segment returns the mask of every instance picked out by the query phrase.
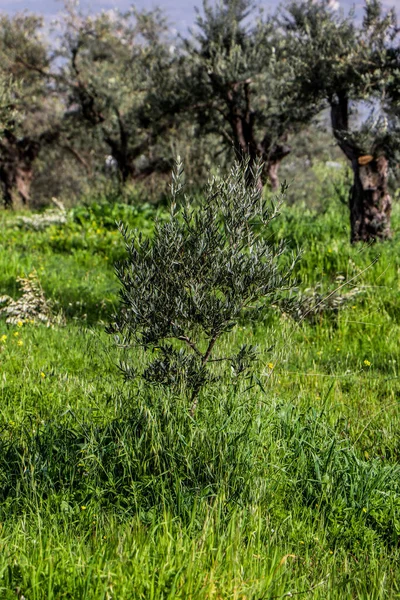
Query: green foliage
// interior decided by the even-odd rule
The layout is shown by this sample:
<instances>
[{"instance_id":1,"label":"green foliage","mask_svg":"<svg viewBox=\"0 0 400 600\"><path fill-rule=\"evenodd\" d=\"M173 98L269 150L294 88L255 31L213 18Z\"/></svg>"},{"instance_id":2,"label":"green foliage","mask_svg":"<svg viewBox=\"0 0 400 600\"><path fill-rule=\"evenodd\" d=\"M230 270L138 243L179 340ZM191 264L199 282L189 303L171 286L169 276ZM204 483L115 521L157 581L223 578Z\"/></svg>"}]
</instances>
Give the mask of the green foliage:
<instances>
[{"instance_id":1,"label":"green foliage","mask_svg":"<svg viewBox=\"0 0 400 600\"><path fill-rule=\"evenodd\" d=\"M11 77L0 73L0 130L2 133L6 129L13 127L18 117L18 103L15 96L18 87Z\"/></svg>"},{"instance_id":2,"label":"green foliage","mask_svg":"<svg viewBox=\"0 0 400 600\"><path fill-rule=\"evenodd\" d=\"M366 3L363 23L359 23L352 12L347 16L333 10L334 2L289 2L280 13L266 17L251 0L220 1L214 5L204 2L194 28L184 41L172 36L161 11L112 11L89 15L70 2L48 39L40 15L20 15L0 18L0 125L6 115L7 133L0 141L0 177L7 205L33 202L37 208L56 196L70 203L96 188L113 186L119 196L128 181L141 182L147 200L166 188L167 175L177 154L186 157L188 181L196 184L233 158L262 159L265 165L260 183L269 179L273 188L278 188L278 167L295 145L303 157L314 153L314 140L294 135L304 131L323 107L331 107L333 134L348 158L369 154L386 156L395 164L398 152L398 64L397 31L392 10L385 14L378 1ZM368 103L377 113L359 129L355 112L362 101L361 118Z\"/></svg>"},{"instance_id":3,"label":"green foliage","mask_svg":"<svg viewBox=\"0 0 400 600\"><path fill-rule=\"evenodd\" d=\"M335 12L328 1L324 1L316 3L307 0L302 2L289 2L284 6L280 19L280 23L287 32L287 40L288 48L293 54L293 59L297 64L296 74L298 86L305 98L313 99L318 102L321 96L325 99L349 88L355 89L359 88L361 75L358 71L359 63L358 57L355 53L358 33L354 23L354 13L346 16L339 12Z\"/></svg>"},{"instance_id":4,"label":"green foliage","mask_svg":"<svg viewBox=\"0 0 400 600\"><path fill-rule=\"evenodd\" d=\"M56 124L60 116L60 107L55 88L50 87L46 74L51 64L49 46L43 34L43 18L37 15L19 14L12 18L4 15L0 18L0 74L4 83L8 89L8 94L14 110L14 118L13 129L18 136L37 135L50 129Z\"/></svg>"},{"instance_id":5,"label":"green foliage","mask_svg":"<svg viewBox=\"0 0 400 600\"><path fill-rule=\"evenodd\" d=\"M268 205L256 183L249 187L246 181L246 166L235 165L227 179L212 179L202 202L195 206L188 196L181 201L183 182L182 164L178 161L172 184L172 200L168 222L156 225L152 240L145 239L140 232L130 234L127 228L122 228L128 257L116 270L121 286L121 306L109 331L116 335L117 344L127 347L140 345L153 357L139 374L125 363L120 367L128 379L139 375L149 382L178 387L184 385L189 391L195 404L198 393L210 378L208 371L210 363L230 361L234 375L248 371L248 366L254 359L254 348L242 347L237 356L226 357L215 355L216 345L220 338L232 330L250 309L255 310L265 299L274 300L288 286L290 270L283 274L278 261L284 248L275 248L267 239L268 227L277 214L278 206ZM260 165L254 176L256 182L261 169Z\"/></svg>"},{"instance_id":6,"label":"green foliage","mask_svg":"<svg viewBox=\"0 0 400 600\"><path fill-rule=\"evenodd\" d=\"M264 19L252 1L218 2L214 8L207 2L203 3L204 16L199 15L197 21L198 32L184 42L186 75L183 79L182 93L186 95L187 111L195 113L200 135L215 133L230 151L234 148L236 160L249 156L254 160L259 157L266 164L262 176L263 182L270 176L273 187L277 189L277 183L268 168L282 160L292 150L287 144L288 135L304 127L318 111L319 107L311 101L304 102L293 84L295 73L290 53L286 51L284 38L271 18Z\"/></svg>"},{"instance_id":7,"label":"green foliage","mask_svg":"<svg viewBox=\"0 0 400 600\"><path fill-rule=\"evenodd\" d=\"M344 598L395 598L399 593L399 482L400 312L398 304L399 237L376 246L349 247L345 216L347 210L336 193L319 204L282 205L280 217L270 223L267 236L295 248L301 243L303 255L294 268L300 291L321 286L321 296L332 289L338 277L352 278L362 294L332 314L296 324L274 309L242 318L238 326L220 339L220 355L231 356L244 344L259 346L259 375L251 381L239 379L234 389L229 372L204 391L193 419L184 398L154 386L125 386L115 366L125 351L114 346L103 330L117 304L116 278L107 256L123 256L125 251L112 219L124 219L151 238L156 210L98 204L74 209L75 219L37 231L16 227L16 215L0 214L0 292L17 297L16 278L37 269L46 296L68 316L65 328L0 323L1 384L0 389L0 546L8 550L0 554L0 596L10 600L18 594L37 600L68 598L159 598L266 597L298 593L321 600ZM142 368L143 352L129 354L133 368ZM317 164L322 180L331 177L331 170ZM399 223L399 207L395 204L393 218L395 231ZM169 211L157 213L169 223ZM78 236L83 244L70 244Z\"/></svg>"},{"instance_id":8,"label":"green foliage","mask_svg":"<svg viewBox=\"0 0 400 600\"><path fill-rule=\"evenodd\" d=\"M384 13L381 3L377 0L365 3L363 25L357 26L353 11L347 16L333 10L329 1L315 3L310 0L299 2L288 2L278 21L287 32L286 43L295 65L296 87L303 102L325 102L332 110L332 128L340 146L348 157L351 147L357 148L357 156L371 153L376 155L385 150L390 153L390 138L395 144L396 130L389 136L386 96L393 81L393 57L397 33L394 10ZM364 118L361 128L356 119L351 119L355 104L363 100L375 108L369 120Z\"/></svg>"},{"instance_id":9,"label":"green foliage","mask_svg":"<svg viewBox=\"0 0 400 600\"><path fill-rule=\"evenodd\" d=\"M161 73L167 74L172 58L168 51L165 21L158 9L152 12L130 10L126 12L113 11L105 12L93 17L80 12L71 4L62 23L61 49L60 54L64 60L60 75L60 88L65 94L71 107L69 114L71 121L94 131L103 147L107 149L123 182L136 178L142 178L158 170L166 171L168 162L161 149L167 142L168 127L160 118L150 122L144 118L148 95L152 93L155 77ZM164 139L158 140L162 132Z\"/></svg>"}]
</instances>

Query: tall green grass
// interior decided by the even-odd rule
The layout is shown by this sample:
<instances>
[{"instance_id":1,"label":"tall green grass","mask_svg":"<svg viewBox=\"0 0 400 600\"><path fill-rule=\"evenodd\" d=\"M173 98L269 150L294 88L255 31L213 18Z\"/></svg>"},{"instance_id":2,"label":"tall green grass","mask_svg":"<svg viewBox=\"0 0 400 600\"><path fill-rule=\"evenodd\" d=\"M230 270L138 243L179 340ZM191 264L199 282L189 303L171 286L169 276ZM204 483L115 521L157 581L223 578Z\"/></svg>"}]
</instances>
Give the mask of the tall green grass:
<instances>
[{"instance_id":1,"label":"tall green grass","mask_svg":"<svg viewBox=\"0 0 400 600\"><path fill-rule=\"evenodd\" d=\"M293 248L302 247L303 255L297 269L298 287L303 290L319 285L326 294L342 283L338 276L353 280L360 293L340 310L297 323L277 310L265 311L260 322L246 321L231 333L224 351L245 342L259 345L261 354L254 376L235 388L222 379L203 392L195 418L190 417L184 399L160 389L124 384L116 366L121 354L103 330L117 302L118 289L111 262L121 256L124 248L112 220L121 216L151 235L154 210L89 206L72 214L69 224L39 232L21 230L13 224L14 216L0 214L0 293L19 294L15 279L36 269L46 294L66 316L66 327L48 328L26 324L21 327L0 323L0 598L53 599L207 598L270 599L296 593L308 598L399 598L400 470L399 466L400 382L398 373L400 322L399 293L400 238L372 246L349 247L346 209L335 197L317 212L304 206L286 207L275 222L273 235ZM399 212L396 206L393 221L395 232L400 228Z\"/></svg>"}]
</instances>

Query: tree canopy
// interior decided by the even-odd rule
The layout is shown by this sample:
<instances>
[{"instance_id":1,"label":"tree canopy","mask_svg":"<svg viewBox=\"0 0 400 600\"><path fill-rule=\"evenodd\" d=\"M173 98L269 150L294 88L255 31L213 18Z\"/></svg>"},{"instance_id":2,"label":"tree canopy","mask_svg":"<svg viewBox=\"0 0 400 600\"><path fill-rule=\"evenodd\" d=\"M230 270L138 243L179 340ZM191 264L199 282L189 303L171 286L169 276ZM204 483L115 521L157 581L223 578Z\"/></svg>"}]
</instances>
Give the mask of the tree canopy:
<instances>
[{"instance_id":1,"label":"tree canopy","mask_svg":"<svg viewBox=\"0 0 400 600\"><path fill-rule=\"evenodd\" d=\"M388 189L388 170L397 163L400 102L398 32L394 10L384 11L379 0L370 0L365 4L363 20L336 10L330 0L290 0L273 14L265 15L253 0L219 0L214 4L204 0L192 30L185 38L173 33L161 10L102 11L96 14L85 13L69 2L50 36L45 34L41 16L26 14L0 18L0 176L5 204L29 203L38 168L55 175L81 169L79 177L90 185L97 178L103 180L116 172L119 185L146 180L149 175L161 177L170 171L177 153L188 157L187 173L202 173L223 161L244 160L250 184L255 163L263 162L257 185L279 187L278 169L298 137L324 109L329 111L332 136L352 167L354 179L349 198L353 241L390 237L391 198Z\"/></svg>"}]
</instances>

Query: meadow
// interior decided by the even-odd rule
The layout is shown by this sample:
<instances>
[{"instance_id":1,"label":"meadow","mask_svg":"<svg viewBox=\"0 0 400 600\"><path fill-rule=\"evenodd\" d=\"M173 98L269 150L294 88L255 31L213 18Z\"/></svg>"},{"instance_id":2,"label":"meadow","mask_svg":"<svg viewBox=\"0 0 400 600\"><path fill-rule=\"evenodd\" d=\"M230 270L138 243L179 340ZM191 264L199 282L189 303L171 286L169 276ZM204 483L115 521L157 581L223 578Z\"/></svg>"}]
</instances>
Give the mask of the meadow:
<instances>
[{"instance_id":1,"label":"meadow","mask_svg":"<svg viewBox=\"0 0 400 600\"><path fill-rule=\"evenodd\" d=\"M400 315L399 292L400 246L400 208L394 204L392 240L372 245L349 245L348 211L336 185L314 205L306 200L284 207L273 225L272 235L303 255L296 268L297 287L292 294L314 301L312 312L298 316L273 307L239 324L224 342L228 351L244 342L258 345L261 354L251 377L234 386L222 379L203 390L195 417L190 416L185 398L165 390L124 381L118 366L121 351L104 331L118 303L118 284L113 264L125 255L117 220L151 235L155 218L163 218L166 209L145 204L134 206L98 200L68 210L66 222L37 230L20 221L26 213L0 212L0 295L19 296L18 278L35 273L58 318L51 326L0 319L0 598L5 600L112 599L271 599L297 596L316 599L400 598L400 442Z\"/></svg>"}]
</instances>

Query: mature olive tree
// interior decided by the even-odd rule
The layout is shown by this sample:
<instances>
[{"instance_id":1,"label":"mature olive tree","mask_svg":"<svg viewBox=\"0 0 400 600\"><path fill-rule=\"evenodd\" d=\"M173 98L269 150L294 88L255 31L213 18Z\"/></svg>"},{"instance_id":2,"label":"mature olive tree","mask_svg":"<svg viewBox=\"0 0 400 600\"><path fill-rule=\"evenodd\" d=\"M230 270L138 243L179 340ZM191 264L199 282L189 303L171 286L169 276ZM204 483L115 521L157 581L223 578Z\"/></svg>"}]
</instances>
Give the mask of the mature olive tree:
<instances>
[{"instance_id":1,"label":"mature olive tree","mask_svg":"<svg viewBox=\"0 0 400 600\"><path fill-rule=\"evenodd\" d=\"M265 164L260 184L268 180L275 190L278 186L278 168L282 160L291 150L288 141L289 135L306 125L316 112L316 107L310 102L300 104L296 88L292 84L294 78L292 63L283 43L283 37L276 28L272 19L263 19L252 0L221 0L213 7L205 0L203 4L203 15L198 14L197 27L192 33L192 37L185 40L186 65L187 73L182 90L186 95L186 109L195 115L200 134L217 133L228 148L234 148L237 158L250 158L250 165L260 158Z\"/></svg>"},{"instance_id":2,"label":"mature olive tree","mask_svg":"<svg viewBox=\"0 0 400 600\"><path fill-rule=\"evenodd\" d=\"M314 103L323 100L330 110L332 131L339 146L351 164L354 176L353 184L349 196L351 231L351 242L390 238L391 199L388 190L388 146L395 144L395 137L388 135L385 116L364 122L361 127L352 116L356 103L369 102L376 113L384 96L392 60L393 44L396 33L394 11L384 15L378 0L372 0L366 4L364 19L361 26L357 26L353 13L346 17L332 10L330 2L326 0L315 2L308 0L287 4L279 24L286 32L288 50L297 64L295 70L296 77L295 81L302 102Z\"/></svg>"},{"instance_id":3,"label":"mature olive tree","mask_svg":"<svg viewBox=\"0 0 400 600\"><path fill-rule=\"evenodd\" d=\"M0 16L0 77L3 84L3 96L6 100L5 104L11 111L6 120L1 121L0 142L0 181L5 205L11 208L15 203L30 204L30 190L34 172L34 164L43 148L58 136L59 127L60 107L55 90L49 83L46 73L50 66L49 50L42 34L42 18L25 14L12 17Z\"/></svg>"},{"instance_id":4,"label":"mature olive tree","mask_svg":"<svg viewBox=\"0 0 400 600\"><path fill-rule=\"evenodd\" d=\"M131 179L139 179L156 171L170 171L171 163L166 160L163 144L168 128L167 122L151 120L151 128L145 120L147 98L151 90L156 73L169 70L172 57L166 42L167 30L166 24L159 11L139 12L133 8L126 12L113 11L103 12L92 16L82 14L70 5L61 24L63 30L61 38L61 55L64 61L59 80L64 93L68 96L69 114L84 126L92 128L112 158L123 183Z\"/></svg>"}]
</instances>

